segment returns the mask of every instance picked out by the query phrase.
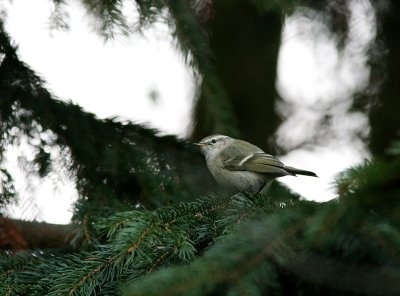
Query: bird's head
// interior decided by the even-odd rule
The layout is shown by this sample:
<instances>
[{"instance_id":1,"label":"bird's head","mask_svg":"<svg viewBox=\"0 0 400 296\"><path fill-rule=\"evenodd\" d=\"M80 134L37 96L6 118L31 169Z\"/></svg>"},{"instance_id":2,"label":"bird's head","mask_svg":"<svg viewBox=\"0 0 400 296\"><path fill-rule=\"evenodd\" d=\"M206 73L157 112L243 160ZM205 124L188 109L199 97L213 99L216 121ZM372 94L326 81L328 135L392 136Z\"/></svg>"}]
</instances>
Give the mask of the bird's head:
<instances>
[{"instance_id":1,"label":"bird's head","mask_svg":"<svg viewBox=\"0 0 400 296\"><path fill-rule=\"evenodd\" d=\"M222 135L212 135L202 139L199 143L193 143L198 146L199 146L203 154L207 155L205 156L210 156L218 153L234 140L234 139L228 136Z\"/></svg>"}]
</instances>

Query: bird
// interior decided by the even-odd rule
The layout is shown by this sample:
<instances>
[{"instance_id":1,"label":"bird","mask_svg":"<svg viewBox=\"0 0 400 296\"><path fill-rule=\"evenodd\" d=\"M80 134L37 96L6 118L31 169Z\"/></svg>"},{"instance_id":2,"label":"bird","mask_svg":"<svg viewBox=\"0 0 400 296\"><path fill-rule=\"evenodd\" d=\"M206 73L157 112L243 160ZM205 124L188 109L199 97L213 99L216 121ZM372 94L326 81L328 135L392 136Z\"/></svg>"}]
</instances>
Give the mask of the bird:
<instances>
[{"instance_id":1,"label":"bird","mask_svg":"<svg viewBox=\"0 0 400 296\"><path fill-rule=\"evenodd\" d=\"M280 160L273 156L264 152L261 148L243 140L237 139L224 135L211 135L204 138L199 142L194 144L200 147L201 152L204 154L208 169L215 180L219 184L237 191L255 194L260 193L265 193L274 179L284 176L294 176L301 175L317 177L314 172L284 165Z\"/></svg>"}]
</instances>

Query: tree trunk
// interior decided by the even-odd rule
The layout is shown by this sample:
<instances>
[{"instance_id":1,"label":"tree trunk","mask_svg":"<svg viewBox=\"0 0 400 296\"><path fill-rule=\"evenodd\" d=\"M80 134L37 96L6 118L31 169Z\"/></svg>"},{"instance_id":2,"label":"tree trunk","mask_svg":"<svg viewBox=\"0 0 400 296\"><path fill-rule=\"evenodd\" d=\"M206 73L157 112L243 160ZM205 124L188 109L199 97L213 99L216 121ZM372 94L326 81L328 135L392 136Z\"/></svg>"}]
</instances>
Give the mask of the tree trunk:
<instances>
[{"instance_id":1,"label":"tree trunk","mask_svg":"<svg viewBox=\"0 0 400 296\"><path fill-rule=\"evenodd\" d=\"M259 13L254 6L247 1L239 0L223 0L214 2L215 16L205 25L210 37L210 46L215 57L216 68L232 104L242 138L252 142L273 153L268 141L275 132L281 121L275 111L275 100L277 96L275 88L277 61L280 44L282 17L276 9L268 13ZM204 101L201 93L195 108L195 123L192 138L198 140L214 132L207 127L207 114L204 114Z\"/></svg>"},{"instance_id":2,"label":"tree trunk","mask_svg":"<svg viewBox=\"0 0 400 296\"><path fill-rule=\"evenodd\" d=\"M398 139L400 134L400 86L399 82L400 76L400 60L399 56L400 48L400 1L392 1L391 6L384 16L382 22L384 45L387 50L387 54L385 58L385 79L382 90L379 94L378 105L371 111L370 116L371 128L370 149L374 155L383 155L385 151L394 139ZM374 75L383 75L378 70Z\"/></svg>"}]
</instances>

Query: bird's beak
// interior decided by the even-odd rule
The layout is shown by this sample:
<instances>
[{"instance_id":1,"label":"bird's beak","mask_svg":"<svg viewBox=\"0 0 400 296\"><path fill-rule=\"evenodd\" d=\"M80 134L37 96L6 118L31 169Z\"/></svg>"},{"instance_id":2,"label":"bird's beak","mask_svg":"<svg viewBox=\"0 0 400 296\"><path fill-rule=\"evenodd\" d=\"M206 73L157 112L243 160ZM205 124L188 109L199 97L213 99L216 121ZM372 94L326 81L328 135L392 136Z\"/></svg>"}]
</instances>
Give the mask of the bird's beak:
<instances>
[{"instance_id":1,"label":"bird's beak","mask_svg":"<svg viewBox=\"0 0 400 296\"><path fill-rule=\"evenodd\" d=\"M192 143L195 145L200 147L201 148L206 146L206 144L202 143Z\"/></svg>"}]
</instances>

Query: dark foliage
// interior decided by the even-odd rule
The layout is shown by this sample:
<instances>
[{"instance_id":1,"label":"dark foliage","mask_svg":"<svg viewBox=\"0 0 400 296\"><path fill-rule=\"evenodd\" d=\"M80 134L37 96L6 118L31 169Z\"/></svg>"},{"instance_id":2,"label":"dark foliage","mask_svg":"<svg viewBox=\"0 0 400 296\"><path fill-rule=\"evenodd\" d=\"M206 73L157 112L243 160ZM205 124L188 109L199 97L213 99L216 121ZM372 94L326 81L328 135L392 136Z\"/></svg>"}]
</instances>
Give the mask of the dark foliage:
<instances>
[{"instance_id":1,"label":"dark foliage","mask_svg":"<svg viewBox=\"0 0 400 296\"><path fill-rule=\"evenodd\" d=\"M44 178L58 167L64 167L80 193L71 227L78 228L70 249L27 250L18 253L4 252L0 257L0 295L304 295L400 295L400 226L398 218L400 210L400 141L395 142L384 156L345 171L336 178L337 199L324 203L305 201L276 182L267 195L228 194L216 187L205 167L203 158L190 143L171 136L161 136L155 131L139 125L114 119L101 120L73 104L60 101L43 86L43 81L18 58L16 49L0 22L0 157L8 145L27 141L35 153L34 161L26 167L30 173ZM208 114L207 127L215 132L237 133L236 120L225 89L231 82L220 78L218 71L230 68L217 63L211 49L221 47L208 43L207 33L198 21L206 22L207 10L196 1L138 1L136 2L139 15L138 29L164 17L172 28L179 46L202 82L203 111ZM123 16L123 1L81 0L99 32L109 39L116 34L127 34L132 28ZM245 6L252 12L260 14L256 21L277 23L277 19L265 18L271 11L290 10L300 1L254 1ZM16 198L12 177L2 165L0 171L1 190L0 207ZM327 7L327 14L332 16L332 29L345 36L347 28L333 7ZM63 17L63 6L67 1L56 0L55 26L68 29ZM322 10L318 1L302 1ZM53 158L50 152L59 149L59 157ZM276 52L277 44L271 44L271 52ZM263 61L273 61L275 57Z\"/></svg>"}]
</instances>

